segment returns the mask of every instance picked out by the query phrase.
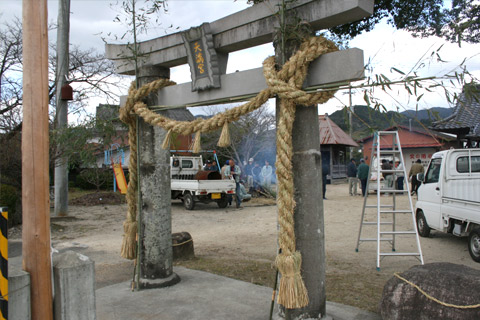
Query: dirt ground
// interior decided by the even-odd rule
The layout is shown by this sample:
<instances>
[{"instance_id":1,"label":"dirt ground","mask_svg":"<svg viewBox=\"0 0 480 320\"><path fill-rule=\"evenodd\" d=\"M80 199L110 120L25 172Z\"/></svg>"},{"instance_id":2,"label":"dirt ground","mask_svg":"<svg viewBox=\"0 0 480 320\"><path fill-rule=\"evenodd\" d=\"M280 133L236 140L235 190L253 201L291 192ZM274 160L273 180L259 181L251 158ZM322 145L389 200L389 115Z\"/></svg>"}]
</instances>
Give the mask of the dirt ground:
<instances>
[{"instance_id":1,"label":"dirt ground","mask_svg":"<svg viewBox=\"0 0 480 320\"><path fill-rule=\"evenodd\" d=\"M197 205L194 211L186 211L180 201L172 201L172 232L188 231L193 237L197 261L181 264L189 267L201 269L265 285L273 286L274 271L270 267L277 250L277 229L276 206L253 200L239 209L232 207L221 209L214 203ZM362 242L357 253L356 246L363 203L362 196L349 197L347 184L327 185L327 199L324 203L325 231L327 269L327 299L377 312L384 283L396 272L401 272L419 263L415 257L385 257L381 262L381 271L376 271L376 242ZM118 205L70 206L70 217L52 218L52 244L56 249L73 248L91 257L96 263L97 288L111 284L132 279L133 263L119 256L123 230L122 225L126 212L126 204ZM433 231L429 238L420 238L425 263L440 262L450 262L480 269L480 264L474 262L469 256L466 239ZM396 236L396 252L416 252L415 236ZM398 214L396 230L412 230L412 219L410 215ZM408 196L395 196L397 209L408 209ZM361 237L376 237L376 226L365 226ZM375 221L376 209L367 209L367 220ZM393 203L393 196L381 196L381 204ZM391 246L386 241L382 243L382 251L391 252ZM370 194L369 203L376 204L376 195Z\"/></svg>"}]
</instances>

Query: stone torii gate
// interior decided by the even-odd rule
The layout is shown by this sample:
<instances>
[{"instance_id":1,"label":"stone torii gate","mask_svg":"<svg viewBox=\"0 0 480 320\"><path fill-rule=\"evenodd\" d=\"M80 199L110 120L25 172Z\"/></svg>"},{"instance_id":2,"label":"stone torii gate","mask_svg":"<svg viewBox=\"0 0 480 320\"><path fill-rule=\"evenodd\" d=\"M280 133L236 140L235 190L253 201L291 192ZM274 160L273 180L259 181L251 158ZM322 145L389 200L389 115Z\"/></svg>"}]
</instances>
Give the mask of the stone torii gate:
<instances>
[{"instance_id":1,"label":"stone torii gate","mask_svg":"<svg viewBox=\"0 0 480 320\"><path fill-rule=\"evenodd\" d=\"M137 45L140 56L137 77L142 85L159 78L169 78L169 68L189 62L192 73L192 83L164 88L148 97L147 106L168 105L172 106L213 104L227 100L244 100L256 94L266 86L261 68L225 75L228 57L227 53L271 42L279 21L274 15L282 0L269 0L198 28L143 42ZM299 316L320 317L325 316L325 257L323 217L323 206L320 183L321 179L320 147L317 118L318 111L316 107L297 108L293 131L293 143L294 153L293 164L296 206L295 211L295 228L297 250L303 253L303 275L310 299L309 305L301 309L287 310L286 318ZM166 131L158 127L153 127L138 118L138 147L139 181L138 195L139 247L139 280L141 288L158 287L170 285L179 281L172 268L169 151L159 148L166 135ZM291 4L288 12L309 23L315 31L358 20L371 14L373 10L373 0L299 0ZM359 48L325 54L311 64L303 90L313 90L322 85L353 81L363 77L363 53ZM115 45L107 44L106 49L107 57L114 61L118 74L135 74L135 68L131 58L131 52L126 45ZM174 119L184 120L185 111L180 109L165 110L157 109L158 113ZM210 64L194 59L198 48L202 51Z\"/></svg>"}]
</instances>

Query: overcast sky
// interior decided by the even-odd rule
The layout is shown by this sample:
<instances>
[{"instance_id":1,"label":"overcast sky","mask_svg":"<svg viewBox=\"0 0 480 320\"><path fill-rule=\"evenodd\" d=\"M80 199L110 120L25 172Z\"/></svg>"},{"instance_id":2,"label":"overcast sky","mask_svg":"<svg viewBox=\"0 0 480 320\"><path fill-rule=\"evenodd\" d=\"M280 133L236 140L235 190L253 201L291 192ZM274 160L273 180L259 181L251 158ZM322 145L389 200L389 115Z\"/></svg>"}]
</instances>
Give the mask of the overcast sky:
<instances>
[{"instance_id":1,"label":"overcast sky","mask_svg":"<svg viewBox=\"0 0 480 320\"><path fill-rule=\"evenodd\" d=\"M440 47L445 42L440 38L415 39L407 32L395 30L382 22L371 32L357 37L350 43L350 47L356 47L364 50L365 62L371 61L374 74L384 74L391 80L399 78L399 74L391 71L392 66L407 73L423 58L430 57L430 53ZM109 0L71 0L71 44L79 45L85 48L95 48L99 51L104 52L104 45L101 37L110 34L120 36L125 32L126 26L112 21L119 12L118 5L116 11L112 6L117 2ZM168 0L168 12L160 16L161 24L151 29L147 35L142 35L143 40L159 37L165 34L198 26L204 22L210 22L248 7L245 1L222 0L198 1ZM439 52L442 59L448 62L441 64L433 60L422 60L423 67L419 72L419 76L442 76L453 71L463 59L467 59L466 68L480 79L480 45L462 44L461 49L455 44L446 43ZM259 67L264 59L274 53L271 43L262 46L230 54L227 73ZM408 96L401 86L396 86L390 96L376 89L376 97L380 99L392 110L415 109L416 99ZM0 24L16 16L21 17L22 0L0 0ZM424 96L418 105L420 109L438 106L445 107L449 106L443 94L438 91ZM343 104L348 105L348 94L338 92L335 99L331 99L327 104L319 107L319 113L330 113L341 108ZM171 79L180 83L190 81L190 73L187 65L171 69ZM56 0L49 0L48 5L49 21L53 23L57 20L58 6ZM362 89L354 90L353 104L364 104L363 97L364 93ZM55 32L50 32L50 40L56 40ZM94 101L92 108L101 101ZM451 88L459 92L461 88ZM113 37L108 38L113 42Z\"/></svg>"}]
</instances>

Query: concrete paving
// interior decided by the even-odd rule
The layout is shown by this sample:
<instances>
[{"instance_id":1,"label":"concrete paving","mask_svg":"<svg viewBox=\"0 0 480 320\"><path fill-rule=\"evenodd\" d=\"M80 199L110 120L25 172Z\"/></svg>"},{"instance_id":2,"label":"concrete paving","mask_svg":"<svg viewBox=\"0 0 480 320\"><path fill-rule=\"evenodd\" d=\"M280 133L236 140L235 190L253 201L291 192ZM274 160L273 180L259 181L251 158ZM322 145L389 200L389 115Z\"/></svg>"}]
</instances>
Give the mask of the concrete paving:
<instances>
[{"instance_id":1,"label":"concrete paving","mask_svg":"<svg viewBox=\"0 0 480 320\"><path fill-rule=\"evenodd\" d=\"M131 291L129 281L109 286L96 290L96 298L97 320L103 320L159 319L164 320L176 319L203 320L223 320L227 319L250 320L260 319L265 320L269 318L270 306L273 289L200 271L178 267L173 270L180 276L181 282L174 286L160 289L151 289L135 292ZM356 308L335 303L327 302L327 313L333 320L381 320L379 315ZM279 319L277 309L275 308L274 319Z\"/></svg>"}]
</instances>

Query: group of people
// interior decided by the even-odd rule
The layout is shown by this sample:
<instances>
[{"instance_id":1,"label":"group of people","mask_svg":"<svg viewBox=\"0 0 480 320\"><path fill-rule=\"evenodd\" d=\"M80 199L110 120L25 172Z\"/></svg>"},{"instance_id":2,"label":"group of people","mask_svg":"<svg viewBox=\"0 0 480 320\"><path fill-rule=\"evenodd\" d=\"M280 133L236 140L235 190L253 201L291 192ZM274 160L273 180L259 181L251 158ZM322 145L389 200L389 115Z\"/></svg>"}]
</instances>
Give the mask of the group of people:
<instances>
[{"instance_id":1,"label":"group of people","mask_svg":"<svg viewBox=\"0 0 480 320\"><path fill-rule=\"evenodd\" d=\"M347 174L349 186L349 194L352 196L357 195L357 188L358 180L360 180L362 192L362 196L365 196L367 181L369 173L369 167L362 158L360 164L357 168L355 159L351 159L349 164L347 166ZM404 190L404 185L405 177L403 172L404 168L403 163L397 159L394 164L390 161L383 159L381 162L381 169L386 171L381 173L386 183L385 187L392 189L395 183L395 190ZM412 187L411 194L416 194L421 182L417 180L417 174L425 172L420 159L418 159L412 166L408 174ZM387 172L390 170L396 170L395 175L391 172Z\"/></svg>"},{"instance_id":2,"label":"group of people","mask_svg":"<svg viewBox=\"0 0 480 320\"><path fill-rule=\"evenodd\" d=\"M245 175L248 187L250 192L254 191L258 191L262 188L266 190L270 190L271 188L272 180L274 171L268 160L265 160L265 163L263 167L261 167L258 161L254 161L254 159L250 158L247 164L244 166L245 170Z\"/></svg>"},{"instance_id":3,"label":"group of people","mask_svg":"<svg viewBox=\"0 0 480 320\"><path fill-rule=\"evenodd\" d=\"M356 164L356 160L352 158L347 166L347 174L349 186L349 192L350 196L358 195L357 191L358 181L360 181L362 196L366 196L365 195L367 191L366 189L369 172L369 166L365 163L364 159L360 159L360 164L357 168Z\"/></svg>"},{"instance_id":4,"label":"group of people","mask_svg":"<svg viewBox=\"0 0 480 320\"><path fill-rule=\"evenodd\" d=\"M260 187L269 190L271 186L273 173L273 168L266 159L265 164L262 168L257 161L254 164L254 159L250 157L248 164L244 165L244 172L242 173L240 166L236 165L234 160L232 159L227 160L225 164L220 171L223 179L233 179L236 184L236 207L239 208L241 207L242 198L247 195L246 188L242 185L246 180L247 187L250 193L254 190L260 190ZM215 161L208 160L204 170L219 171ZM232 201L231 195L228 200L231 206Z\"/></svg>"}]
</instances>

